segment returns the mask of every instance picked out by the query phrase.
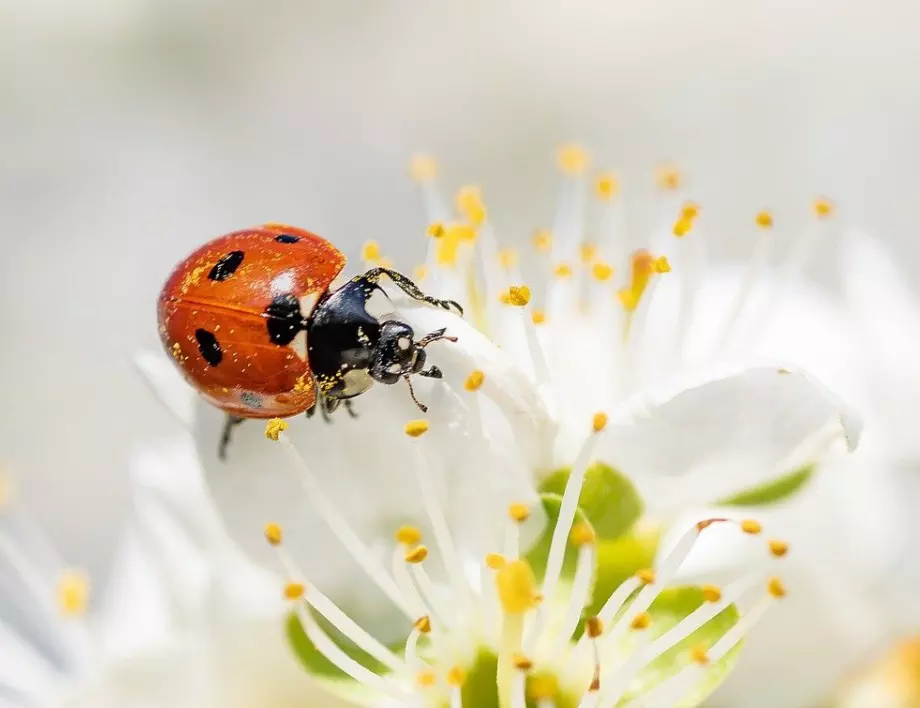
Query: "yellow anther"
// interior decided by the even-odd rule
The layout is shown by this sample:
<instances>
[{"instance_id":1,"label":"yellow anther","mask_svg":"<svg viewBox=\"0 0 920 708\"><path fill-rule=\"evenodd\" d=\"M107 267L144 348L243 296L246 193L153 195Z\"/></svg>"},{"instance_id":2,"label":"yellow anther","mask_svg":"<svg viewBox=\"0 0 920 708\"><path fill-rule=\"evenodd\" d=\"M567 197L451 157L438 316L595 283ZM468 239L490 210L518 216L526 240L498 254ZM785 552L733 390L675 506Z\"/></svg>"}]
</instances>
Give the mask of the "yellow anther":
<instances>
[{"instance_id":1,"label":"yellow anther","mask_svg":"<svg viewBox=\"0 0 920 708\"><path fill-rule=\"evenodd\" d=\"M498 301L505 305L510 305L510 297L509 290L505 289L498 294Z\"/></svg>"},{"instance_id":2,"label":"yellow anther","mask_svg":"<svg viewBox=\"0 0 920 708\"><path fill-rule=\"evenodd\" d=\"M598 175L595 187L597 197L602 200L610 200L619 192L619 184L616 176L609 172L605 172Z\"/></svg>"},{"instance_id":3,"label":"yellow anther","mask_svg":"<svg viewBox=\"0 0 920 708\"><path fill-rule=\"evenodd\" d=\"M630 277L630 284L618 292L618 296L623 306L628 312L632 312L637 308L646 289L653 275L667 272L671 269L665 257L656 258L647 250L642 249L633 253L631 258Z\"/></svg>"},{"instance_id":4,"label":"yellow anther","mask_svg":"<svg viewBox=\"0 0 920 708\"><path fill-rule=\"evenodd\" d=\"M424 265L417 265L413 271L414 279L418 282L424 281L427 276L427 267Z\"/></svg>"},{"instance_id":5,"label":"yellow anther","mask_svg":"<svg viewBox=\"0 0 920 708\"><path fill-rule=\"evenodd\" d=\"M565 174L572 175L578 175L583 173L587 167L589 161L587 152L580 146L576 144L567 144L560 147L557 153L557 162L560 168Z\"/></svg>"},{"instance_id":6,"label":"yellow anther","mask_svg":"<svg viewBox=\"0 0 920 708\"><path fill-rule=\"evenodd\" d=\"M531 298L531 292L529 287L525 285L519 286L510 286L508 290L508 303L514 306L523 307L527 305Z\"/></svg>"},{"instance_id":7,"label":"yellow anther","mask_svg":"<svg viewBox=\"0 0 920 708\"><path fill-rule=\"evenodd\" d=\"M418 685L423 688L429 688L434 686L437 682L436 674L430 670L423 670L417 675L416 680Z\"/></svg>"},{"instance_id":8,"label":"yellow anther","mask_svg":"<svg viewBox=\"0 0 920 708\"><path fill-rule=\"evenodd\" d=\"M751 534L759 534L762 530L762 525L757 521L753 519L745 519L740 522L740 527L744 533Z\"/></svg>"},{"instance_id":9,"label":"yellow anther","mask_svg":"<svg viewBox=\"0 0 920 708\"><path fill-rule=\"evenodd\" d=\"M482 191L479 186L469 185L461 188L458 192L455 198L456 207L459 212L464 215L469 223L474 226L480 226L486 219L487 214L482 196Z\"/></svg>"},{"instance_id":10,"label":"yellow anther","mask_svg":"<svg viewBox=\"0 0 920 708\"><path fill-rule=\"evenodd\" d=\"M546 320L546 316L545 311L538 309L534 309L531 313L531 318L534 325L538 325L543 324Z\"/></svg>"},{"instance_id":11,"label":"yellow anther","mask_svg":"<svg viewBox=\"0 0 920 708\"><path fill-rule=\"evenodd\" d=\"M608 280L612 277L614 270L611 266L603 262L595 262L592 267L592 276L598 281L603 282Z\"/></svg>"},{"instance_id":12,"label":"yellow anther","mask_svg":"<svg viewBox=\"0 0 920 708\"><path fill-rule=\"evenodd\" d=\"M656 574L654 570L646 568L647 569L641 569L635 574L638 579L643 583L647 585L654 584L656 579Z\"/></svg>"},{"instance_id":13,"label":"yellow anther","mask_svg":"<svg viewBox=\"0 0 920 708\"><path fill-rule=\"evenodd\" d=\"M518 263L518 252L512 248L504 248L499 250L498 255L499 264L503 269L508 270L512 269Z\"/></svg>"},{"instance_id":14,"label":"yellow anther","mask_svg":"<svg viewBox=\"0 0 920 708\"><path fill-rule=\"evenodd\" d=\"M410 163L410 174L413 179L420 182L431 181L437 177L438 169L437 163L434 158L426 154L417 154L412 157Z\"/></svg>"},{"instance_id":15,"label":"yellow anther","mask_svg":"<svg viewBox=\"0 0 920 708\"><path fill-rule=\"evenodd\" d=\"M265 538L270 545L277 546L281 544L283 540L283 532L281 526L276 523L267 523L264 528L264 534Z\"/></svg>"},{"instance_id":16,"label":"yellow anther","mask_svg":"<svg viewBox=\"0 0 920 708\"><path fill-rule=\"evenodd\" d=\"M671 267L668 260L665 256L660 256L654 260L653 264L653 268L655 273L660 274L671 272Z\"/></svg>"},{"instance_id":17,"label":"yellow anther","mask_svg":"<svg viewBox=\"0 0 920 708\"><path fill-rule=\"evenodd\" d=\"M506 560L503 555L496 553L491 553L486 556L486 566L492 570L498 570L506 564Z\"/></svg>"},{"instance_id":18,"label":"yellow anther","mask_svg":"<svg viewBox=\"0 0 920 708\"><path fill-rule=\"evenodd\" d=\"M414 547L405 553L404 559L407 563L416 564L423 562L428 557L428 550L426 546L423 545L419 545Z\"/></svg>"},{"instance_id":19,"label":"yellow anther","mask_svg":"<svg viewBox=\"0 0 920 708\"><path fill-rule=\"evenodd\" d=\"M608 421L608 417L606 413L602 412L598 412L594 414L592 421L592 427L595 432L599 432L603 431L606 426Z\"/></svg>"},{"instance_id":20,"label":"yellow anther","mask_svg":"<svg viewBox=\"0 0 920 708\"><path fill-rule=\"evenodd\" d=\"M602 635L604 630L604 626L602 620L595 616L585 618L585 632L589 638L596 639Z\"/></svg>"},{"instance_id":21,"label":"yellow anther","mask_svg":"<svg viewBox=\"0 0 920 708\"><path fill-rule=\"evenodd\" d=\"M708 648L703 644L698 644L691 649L690 654L692 661L700 665L706 665L709 663Z\"/></svg>"},{"instance_id":22,"label":"yellow anther","mask_svg":"<svg viewBox=\"0 0 920 708\"><path fill-rule=\"evenodd\" d=\"M466 677L466 673L464 669L458 665L454 665L448 672L446 678L447 684L452 687L460 687L464 684Z\"/></svg>"},{"instance_id":23,"label":"yellow anther","mask_svg":"<svg viewBox=\"0 0 920 708\"><path fill-rule=\"evenodd\" d=\"M280 433L288 428L287 422L279 418L273 418L266 423L265 435L269 440L278 441Z\"/></svg>"},{"instance_id":24,"label":"yellow anther","mask_svg":"<svg viewBox=\"0 0 920 708\"><path fill-rule=\"evenodd\" d=\"M539 602L536 581L532 568L526 560L516 560L505 563L496 573L496 584L500 601L504 612L510 615L520 615L538 606Z\"/></svg>"},{"instance_id":25,"label":"yellow anther","mask_svg":"<svg viewBox=\"0 0 920 708\"><path fill-rule=\"evenodd\" d=\"M533 664L532 660L525 656L520 654L515 654L513 657L513 664L517 670L524 671L529 671L533 668Z\"/></svg>"},{"instance_id":26,"label":"yellow anther","mask_svg":"<svg viewBox=\"0 0 920 708\"><path fill-rule=\"evenodd\" d=\"M755 217L755 223L760 227L765 229L772 228L773 224L773 219L772 214L768 211L760 211Z\"/></svg>"},{"instance_id":27,"label":"yellow anther","mask_svg":"<svg viewBox=\"0 0 920 708\"><path fill-rule=\"evenodd\" d=\"M783 557L788 553L789 547L788 542L781 540L774 539L769 541L769 547L771 554L777 557Z\"/></svg>"},{"instance_id":28,"label":"yellow anther","mask_svg":"<svg viewBox=\"0 0 920 708\"><path fill-rule=\"evenodd\" d=\"M786 589L780 578L776 577L771 577L768 582L767 588L771 596L778 599L786 596Z\"/></svg>"},{"instance_id":29,"label":"yellow anther","mask_svg":"<svg viewBox=\"0 0 920 708\"><path fill-rule=\"evenodd\" d=\"M682 217L676 221L673 227L673 233L675 237L682 238L692 230L693 226L693 220Z\"/></svg>"},{"instance_id":30,"label":"yellow anther","mask_svg":"<svg viewBox=\"0 0 920 708\"><path fill-rule=\"evenodd\" d=\"M563 279L568 278L572 276L573 272L571 265L567 263L558 263L554 268L554 274L556 278Z\"/></svg>"},{"instance_id":31,"label":"yellow anther","mask_svg":"<svg viewBox=\"0 0 920 708\"><path fill-rule=\"evenodd\" d=\"M381 257L381 252L379 244L373 240L369 240L363 244L361 254L361 256L364 261L375 262Z\"/></svg>"},{"instance_id":32,"label":"yellow anther","mask_svg":"<svg viewBox=\"0 0 920 708\"><path fill-rule=\"evenodd\" d=\"M64 616L71 617L82 615L86 610L90 596L90 581L88 575L81 570L71 569L63 572L58 580L57 591L59 610Z\"/></svg>"},{"instance_id":33,"label":"yellow anther","mask_svg":"<svg viewBox=\"0 0 920 708\"><path fill-rule=\"evenodd\" d=\"M832 216L834 209L834 205L829 199L823 198L818 198L813 203L813 209L816 216L820 218L826 218Z\"/></svg>"},{"instance_id":34,"label":"yellow anther","mask_svg":"<svg viewBox=\"0 0 920 708\"><path fill-rule=\"evenodd\" d=\"M433 238L440 238L444 236L445 232L445 228L442 222L432 222L426 229L426 234Z\"/></svg>"},{"instance_id":35,"label":"yellow anther","mask_svg":"<svg viewBox=\"0 0 920 708\"><path fill-rule=\"evenodd\" d=\"M588 265L594 262L598 255L598 247L594 244L586 243L580 245L580 257L583 264Z\"/></svg>"},{"instance_id":36,"label":"yellow anther","mask_svg":"<svg viewBox=\"0 0 920 708\"><path fill-rule=\"evenodd\" d=\"M458 253L462 243L474 241L476 237L476 230L473 226L466 224L450 224L445 227L442 236L437 239L435 257L438 264L445 266L456 266Z\"/></svg>"},{"instance_id":37,"label":"yellow anther","mask_svg":"<svg viewBox=\"0 0 920 708\"><path fill-rule=\"evenodd\" d=\"M591 525L585 522L579 522L573 525L570 535L570 540L573 545L580 546L590 545L596 543L596 535L594 530Z\"/></svg>"},{"instance_id":38,"label":"yellow anther","mask_svg":"<svg viewBox=\"0 0 920 708\"><path fill-rule=\"evenodd\" d=\"M426 634L430 633L431 629L431 624L429 616L425 615L416 620L413 624L413 627L422 634Z\"/></svg>"},{"instance_id":39,"label":"yellow anther","mask_svg":"<svg viewBox=\"0 0 920 708\"><path fill-rule=\"evenodd\" d=\"M639 613L634 616L630 623L630 628L634 630L643 630L649 628L651 621L651 617L650 613L645 611Z\"/></svg>"},{"instance_id":40,"label":"yellow anther","mask_svg":"<svg viewBox=\"0 0 920 708\"><path fill-rule=\"evenodd\" d=\"M711 603L721 601L722 593L721 589L714 585L703 585L701 588L704 600Z\"/></svg>"},{"instance_id":41,"label":"yellow anther","mask_svg":"<svg viewBox=\"0 0 920 708\"><path fill-rule=\"evenodd\" d=\"M395 532L395 538L398 543L405 546L414 546L421 542L423 535L419 527L411 525L403 525Z\"/></svg>"},{"instance_id":42,"label":"yellow anther","mask_svg":"<svg viewBox=\"0 0 920 708\"><path fill-rule=\"evenodd\" d=\"M429 424L427 420L421 419L416 419L405 423L404 430L407 436L414 438L418 438L427 432L429 428Z\"/></svg>"},{"instance_id":43,"label":"yellow anther","mask_svg":"<svg viewBox=\"0 0 920 708\"><path fill-rule=\"evenodd\" d=\"M530 677L527 686L527 692L532 701L537 702L552 700L559 694L559 687L558 680L555 675L546 673Z\"/></svg>"},{"instance_id":44,"label":"yellow anther","mask_svg":"<svg viewBox=\"0 0 920 708\"><path fill-rule=\"evenodd\" d=\"M661 189L676 190L681 186L682 177L679 171L675 167L668 165L659 167L656 171L656 182Z\"/></svg>"},{"instance_id":45,"label":"yellow anther","mask_svg":"<svg viewBox=\"0 0 920 708\"><path fill-rule=\"evenodd\" d=\"M681 209L680 216L681 219L692 221L698 216L700 209L699 205L693 202L686 202Z\"/></svg>"},{"instance_id":46,"label":"yellow anther","mask_svg":"<svg viewBox=\"0 0 920 708\"><path fill-rule=\"evenodd\" d=\"M523 503L513 503L509 505L508 510L509 517L515 522L522 523L529 519L531 512L530 507Z\"/></svg>"},{"instance_id":47,"label":"yellow anther","mask_svg":"<svg viewBox=\"0 0 920 708\"><path fill-rule=\"evenodd\" d=\"M484 380L484 373L480 370L474 370L467 378L464 384L465 391L473 392L479 390L483 384Z\"/></svg>"},{"instance_id":48,"label":"yellow anther","mask_svg":"<svg viewBox=\"0 0 920 708\"><path fill-rule=\"evenodd\" d=\"M299 600L305 595L305 588L303 584L295 582L288 582L284 588L284 596L286 600L293 601Z\"/></svg>"},{"instance_id":49,"label":"yellow anther","mask_svg":"<svg viewBox=\"0 0 920 708\"><path fill-rule=\"evenodd\" d=\"M552 247L552 233L548 230L543 229L535 231L535 232L532 238L532 243L537 251L543 253L547 253L551 251Z\"/></svg>"}]
</instances>

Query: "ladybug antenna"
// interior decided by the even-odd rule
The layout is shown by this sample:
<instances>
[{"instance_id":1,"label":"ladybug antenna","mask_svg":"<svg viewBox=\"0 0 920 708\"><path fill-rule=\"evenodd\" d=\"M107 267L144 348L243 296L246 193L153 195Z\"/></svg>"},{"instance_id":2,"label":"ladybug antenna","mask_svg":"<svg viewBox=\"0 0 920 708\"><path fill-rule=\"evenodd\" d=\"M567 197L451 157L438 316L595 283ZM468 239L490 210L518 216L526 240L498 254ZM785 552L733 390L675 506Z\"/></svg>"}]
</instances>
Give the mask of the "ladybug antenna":
<instances>
[{"instance_id":1,"label":"ladybug antenna","mask_svg":"<svg viewBox=\"0 0 920 708\"><path fill-rule=\"evenodd\" d=\"M409 389L410 395L413 401L422 412L427 412L428 408L425 404L421 403L416 396L412 382L410 377L411 376L407 375L403 377L406 381Z\"/></svg>"},{"instance_id":2,"label":"ladybug antenna","mask_svg":"<svg viewBox=\"0 0 920 708\"><path fill-rule=\"evenodd\" d=\"M458 337L445 335L446 328L442 328L424 336L424 337L417 342L416 347L422 349L428 345L436 341L446 340L455 343Z\"/></svg>"}]
</instances>

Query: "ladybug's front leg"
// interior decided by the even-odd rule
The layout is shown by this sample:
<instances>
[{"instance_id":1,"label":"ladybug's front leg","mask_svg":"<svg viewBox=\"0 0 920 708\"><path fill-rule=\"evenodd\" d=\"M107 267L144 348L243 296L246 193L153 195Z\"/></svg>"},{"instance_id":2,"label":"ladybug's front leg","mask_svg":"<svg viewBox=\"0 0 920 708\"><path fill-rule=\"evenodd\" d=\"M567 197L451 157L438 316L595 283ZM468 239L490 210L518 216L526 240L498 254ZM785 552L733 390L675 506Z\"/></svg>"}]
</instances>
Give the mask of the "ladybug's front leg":
<instances>
[{"instance_id":1,"label":"ladybug's front leg","mask_svg":"<svg viewBox=\"0 0 920 708\"><path fill-rule=\"evenodd\" d=\"M363 275L354 277L353 282L359 282L363 280L372 284L376 285L382 276L386 276L405 293L415 300L422 301L449 311L453 311L462 316L464 311L456 301L438 299L427 295L409 278L392 269L380 267L376 267L366 271Z\"/></svg>"}]
</instances>

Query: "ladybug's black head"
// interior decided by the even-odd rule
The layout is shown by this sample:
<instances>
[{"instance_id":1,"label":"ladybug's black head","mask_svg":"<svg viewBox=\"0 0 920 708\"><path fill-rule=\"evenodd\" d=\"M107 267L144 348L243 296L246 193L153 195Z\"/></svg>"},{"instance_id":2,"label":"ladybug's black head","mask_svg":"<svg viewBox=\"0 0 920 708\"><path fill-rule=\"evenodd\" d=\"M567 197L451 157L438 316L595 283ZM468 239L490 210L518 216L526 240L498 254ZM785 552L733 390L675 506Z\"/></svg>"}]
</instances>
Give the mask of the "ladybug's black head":
<instances>
[{"instance_id":1,"label":"ladybug's black head","mask_svg":"<svg viewBox=\"0 0 920 708\"><path fill-rule=\"evenodd\" d=\"M423 348L425 344L415 342L413 329L406 323L394 320L384 322L381 327L378 341L374 344L369 373L376 380L386 384L394 384L404 377L421 371L427 358Z\"/></svg>"}]
</instances>

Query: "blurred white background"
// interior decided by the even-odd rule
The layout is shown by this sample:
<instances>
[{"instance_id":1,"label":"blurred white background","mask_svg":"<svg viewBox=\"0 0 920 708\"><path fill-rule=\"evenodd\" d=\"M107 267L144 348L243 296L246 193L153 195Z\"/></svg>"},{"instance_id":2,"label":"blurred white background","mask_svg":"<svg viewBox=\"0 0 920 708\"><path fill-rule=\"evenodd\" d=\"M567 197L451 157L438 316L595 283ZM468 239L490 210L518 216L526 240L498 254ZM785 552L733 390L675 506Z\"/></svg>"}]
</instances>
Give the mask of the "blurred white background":
<instances>
[{"instance_id":1,"label":"blurred white background","mask_svg":"<svg viewBox=\"0 0 920 708\"><path fill-rule=\"evenodd\" d=\"M558 143L577 138L633 185L648 185L652 168L663 159L680 164L729 254L757 208L774 208L778 226L800 218L816 194L833 196L845 222L868 227L909 263L920 266L914 231L920 172L920 8L909 0L732 2L432 2L134 0L6 0L0 7L0 378L3 406L0 455L21 480L24 495L69 558L97 572L107 567L126 498L126 460L132 445L175 429L132 370L130 352L156 346L155 295L172 265L199 243L227 231L269 220L298 224L324 234L355 258L363 241L376 237L402 269L413 266L423 251L424 212L406 172L408 155L420 148L436 153L449 180L483 183L494 220L520 237L550 217L554 178L553 151ZM829 281L830 258L813 273Z\"/></svg>"}]
</instances>

